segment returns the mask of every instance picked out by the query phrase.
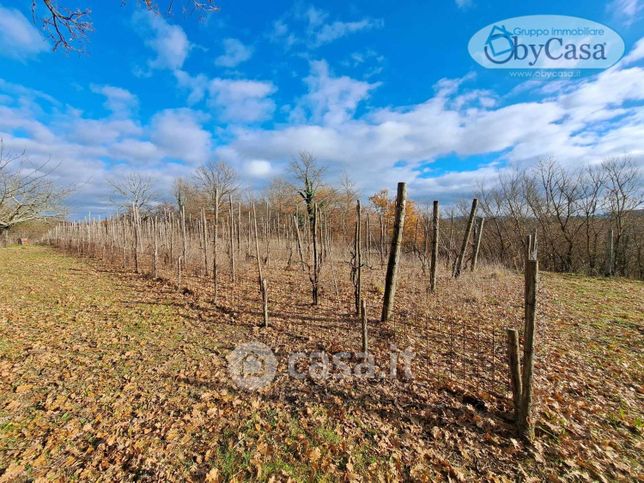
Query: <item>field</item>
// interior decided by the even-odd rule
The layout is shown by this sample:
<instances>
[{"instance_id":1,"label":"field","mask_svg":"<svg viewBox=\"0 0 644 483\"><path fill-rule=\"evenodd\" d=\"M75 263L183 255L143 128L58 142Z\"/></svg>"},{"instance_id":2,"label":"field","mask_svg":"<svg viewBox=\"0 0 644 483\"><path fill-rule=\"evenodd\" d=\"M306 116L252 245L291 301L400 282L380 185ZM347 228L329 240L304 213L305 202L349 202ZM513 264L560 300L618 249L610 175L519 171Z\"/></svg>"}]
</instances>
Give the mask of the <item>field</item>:
<instances>
[{"instance_id":1,"label":"field","mask_svg":"<svg viewBox=\"0 0 644 483\"><path fill-rule=\"evenodd\" d=\"M542 273L539 297L539 334L536 388L537 440L530 448L514 436L502 351L489 366L467 358L484 354L464 348L449 362L442 351L454 327L496 326L501 348L505 343L503 328L521 323L523 275L488 265L453 282L443 276L438 295L425 295L421 284L411 283L422 275L404 268L394 322L382 326L376 322L383 274L376 268L366 276L365 290L370 312L370 342L377 361L387 360L392 346L415 349L411 378L294 378L287 375L287 356L294 351L358 351L361 331L351 311L349 284L325 280L320 307L311 307L305 273L276 264L269 270L270 328L261 327L261 305L252 263L241 264L237 284L222 279L218 307L211 305L208 285L187 276L179 290L170 280L161 281L42 246L0 249L0 481L25 481L37 478L90 480L105 479L242 481L250 479L279 481L396 480L509 481L533 479L632 480L644 477L642 465L644 418L643 412L644 286L643 282ZM275 352L279 365L274 383L254 393L238 388L229 377L226 357L240 342L264 342ZM472 370L491 371L491 377L472 377ZM339 279L346 279L345 268L337 267ZM450 327L436 336L435 326Z\"/></svg>"}]
</instances>

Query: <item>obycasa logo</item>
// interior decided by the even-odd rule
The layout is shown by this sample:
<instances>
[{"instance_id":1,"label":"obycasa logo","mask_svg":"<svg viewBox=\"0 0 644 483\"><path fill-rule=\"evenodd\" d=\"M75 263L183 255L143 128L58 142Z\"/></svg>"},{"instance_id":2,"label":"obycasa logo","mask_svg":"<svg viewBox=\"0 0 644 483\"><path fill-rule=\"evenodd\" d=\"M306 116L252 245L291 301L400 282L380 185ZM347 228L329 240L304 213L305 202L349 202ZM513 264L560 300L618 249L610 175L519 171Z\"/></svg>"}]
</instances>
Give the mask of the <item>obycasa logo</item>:
<instances>
[{"instance_id":1,"label":"obycasa logo","mask_svg":"<svg viewBox=\"0 0 644 483\"><path fill-rule=\"evenodd\" d=\"M577 44L572 42L564 43L563 37L551 37L544 42L538 43L522 43L517 35L513 35L503 26L493 25L484 47L484 52L487 59L494 64L504 64L510 61L522 61L527 59L530 67L538 63L542 55L553 61L561 59L572 60L606 60L606 41L594 44L588 43Z\"/></svg>"},{"instance_id":2,"label":"obycasa logo","mask_svg":"<svg viewBox=\"0 0 644 483\"><path fill-rule=\"evenodd\" d=\"M481 29L469 39L468 50L473 59L484 67L492 69L605 69L616 63L623 55L625 49L623 39L614 31L605 25L581 18L550 15L538 15L512 18L496 22Z\"/></svg>"}]
</instances>

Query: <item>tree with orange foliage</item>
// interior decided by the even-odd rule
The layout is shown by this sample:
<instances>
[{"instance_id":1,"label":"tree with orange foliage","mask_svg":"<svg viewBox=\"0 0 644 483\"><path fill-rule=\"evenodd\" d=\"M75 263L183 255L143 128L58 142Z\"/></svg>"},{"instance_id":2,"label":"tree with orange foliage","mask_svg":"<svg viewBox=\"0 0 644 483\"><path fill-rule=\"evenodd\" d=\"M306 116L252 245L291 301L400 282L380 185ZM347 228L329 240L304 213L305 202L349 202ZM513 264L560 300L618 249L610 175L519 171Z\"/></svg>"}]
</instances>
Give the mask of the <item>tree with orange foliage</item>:
<instances>
[{"instance_id":1,"label":"tree with orange foliage","mask_svg":"<svg viewBox=\"0 0 644 483\"><path fill-rule=\"evenodd\" d=\"M416 205L413 201L407 200L405 208L405 223L403 231L403 244L407 246L412 246L423 238L423 229L422 220ZM396 202L395 197L390 197L388 189L384 189L369 197L369 199L378 214L383 216L385 224L390 234L393 229L396 206Z\"/></svg>"}]
</instances>

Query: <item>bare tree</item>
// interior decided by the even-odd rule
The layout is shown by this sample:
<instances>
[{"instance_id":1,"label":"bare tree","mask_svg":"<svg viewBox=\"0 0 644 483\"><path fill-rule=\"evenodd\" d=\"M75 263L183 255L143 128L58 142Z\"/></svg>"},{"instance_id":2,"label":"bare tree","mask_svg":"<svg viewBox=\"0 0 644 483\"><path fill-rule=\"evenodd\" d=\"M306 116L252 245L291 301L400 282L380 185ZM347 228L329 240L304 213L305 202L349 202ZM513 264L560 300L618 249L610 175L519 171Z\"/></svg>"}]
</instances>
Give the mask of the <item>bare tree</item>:
<instances>
[{"instance_id":1,"label":"bare tree","mask_svg":"<svg viewBox=\"0 0 644 483\"><path fill-rule=\"evenodd\" d=\"M342 227L342 232L345 240L349 240L348 231L349 220L347 220L347 215L353 212L352 207L358 197L359 199L359 192L354 183L347 172L342 173L340 195L342 206L342 215L341 219Z\"/></svg>"},{"instance_id":2,"label":"bare tree","mask_svg":"<svg viewBox=\"0 0 644 483\"><path fill-rule=\"evenodd\" d=\"M581 194L579 202L580 209L583 220L583 226L585 238L585 252L589 273L595 275L598 269L598 251L599 239L603 224L600 220L599 214L602 193L605 185L605 177L604 172L596 167L588 166L584 171L581 177Z\"/></svg>"},{"instance_id":3,"label":"bare tree","mask_svg":"<svg viewBox=\"0 0 644 483\"><path fill-rule=\"evenodd\" d=\"M59 188L51 178L53 170L47 162L33 168L28 167L25 153L11 154L5 154L3 143L0 139L0 233L2 240L6 240L6 236L12 227L30 221L58 219L65 213L61 203L70 190Z\"/></svg>"},{"instance_id":4,"label":"bare tree","mask_svg":"<svg viewBox=\"0 0 644 483\"><path fill-rule=\"evenodd\" d=\"M214 208L218 208L222 200L230 195L234 195L238 188L237 173L230 165L223 161L209 161L196 169L196 183L208 200L209 205Z\"/></svg>"},{"instance_id":5,"label":"bare tree","mask_svg":"<svg viewBox=\"0 0 644 483\"><path fill-rule=\"evenodd\" d=\"M213 255L212 262L213 284L214 291L213 302L217 304L218 288L218 253L219 223L220 207L222 200L225 196L232 200L232 196L236 191L238 187L237 182L237 174L233 168L224 162L209 161L197 169L196 176L198 184L213 210L214 222L212 235L213 239Z\"/></svg>"},{"instance_id":6,"label":"bare tree","mask_svg":"<svg viewBox=\"0 0 644 483\"><path fill-rule=\"evenodd\" d=\"M43 29L54 43L53 51L61 47L67 51L82 50L78 45L85 41L88 34L93 31L93 24L91 18L91 8L69 7L62 5L60 1L52 0L32 0L31 6L33 22L40 21ZM219 9L214 0L185 0L181 1L169 0L163 2L152 0L137 0L137 4L141 5L149 11L171 15L175 10L179 9L185 13L201 12L209 13ZM121 5L126 4L125 0L121 0Z\"/></svg>"},{"instance_id":7,"label":"bare tree","mask_svg":"<svg viewBox=\"0 0 644 483\"><path fill-rule=\"evenodd\" d=\"M606 194L605 203L614 231L614 250L617 273L624 274L626 262L625 248L625 234L635 211L642 205L641 172L629 157L611 159L603 163L602 167L606 177Z\"/></svg>"},{"instance_id":8,"label":"bare tree","mask_svg":"<svg viewBox=\"0 0 644 483\"><path fill-rule=\"evenodd\" d=\"M151 203L155 196L152 186L152 178L144 176L137 173L130 173L119 179L111 179L107 181L113 189L113 193L111 201L119 206L123 211L128 212L135 208L141 214L147 212L151 207Z\"/></svg>"},{"instance_id":9,"label":"bare tree","mask_svg":"<svg viewBox=\"0 0 644 483\"><path fill-rule=\"evenodd\" d=\"M304 152L299 153L298 159L291 161L291 168L295 177L300 184L295 188L304 201L311 231L313 230L313 219L315 215L315 203L319 204L318 195L319 190L322 185L322 180L323 168L319 166L311 153Z\"/></svg>"},{"instance_id":10,"label":"bare tree","mask_svg":"<svg viewBox=\"0 0 644 483\"><path fill-rule=\"evenodd\" d=\"M582 227L576 220L578 213L579 204L583 196L581 185L580 174L570 172L551 160L540 162L536 169L540 182L538 199L541 203L530 203L535 215L539 220L542 226L550 226L552 220L563 243L556 243L552 240L551 247L553 254L558 258L559 268L564 271L571 271L573 267L573 257L576 236Z\"/></svg>"}]
</instances>

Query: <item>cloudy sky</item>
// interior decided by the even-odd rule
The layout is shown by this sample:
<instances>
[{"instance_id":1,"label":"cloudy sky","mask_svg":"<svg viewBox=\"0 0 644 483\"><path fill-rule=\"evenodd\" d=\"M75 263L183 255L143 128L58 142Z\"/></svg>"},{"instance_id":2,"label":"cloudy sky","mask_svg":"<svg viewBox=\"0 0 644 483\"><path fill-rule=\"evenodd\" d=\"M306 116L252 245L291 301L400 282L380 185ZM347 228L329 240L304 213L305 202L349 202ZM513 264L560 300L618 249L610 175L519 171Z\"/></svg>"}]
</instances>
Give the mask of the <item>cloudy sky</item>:
<instances>
[{"instance_id":1,"label":"cloudy sky","mask_svg":"<svg viewBox=\"0 0 644 483\"><path fill-rule=\"evenodd\" d=\"M207 159L224 159L236 167L249 189L260 189L276 176L288 176L288 162L301 150L309 151L325 165L330 182L347 172L365 196L381 188L394 189L397 181L409 181L411 194L418 199L452 200L494 183L500 170L527 167L548 156L572 166L627 154L641 164L644 158L644 6L641 0L544 1L528 5L507 1L458 0L441 2L372 0L309 2L222 0L220 11L205 18L181 13L161 17L142 10L134 0L121 7L118 0L91 2L94 27L81 54L52 50L53 44L40 27L37 9L35 22L28 1L0 1L0 133L5 151L24 152L32 163L50 159L61 182L76 189L69 201L73 217L107 213L111 210L108 179L134 170L153 177L159 196L167 196L174 177L188 176ZM545 13L585 17L609 26L621 35L627 48L623 59L606 71L584 71L573 80L542 80L514 77L505 71L484 69L468 55L468 39L479 29L504 18Z\"/></svg>"}]
</instances>

